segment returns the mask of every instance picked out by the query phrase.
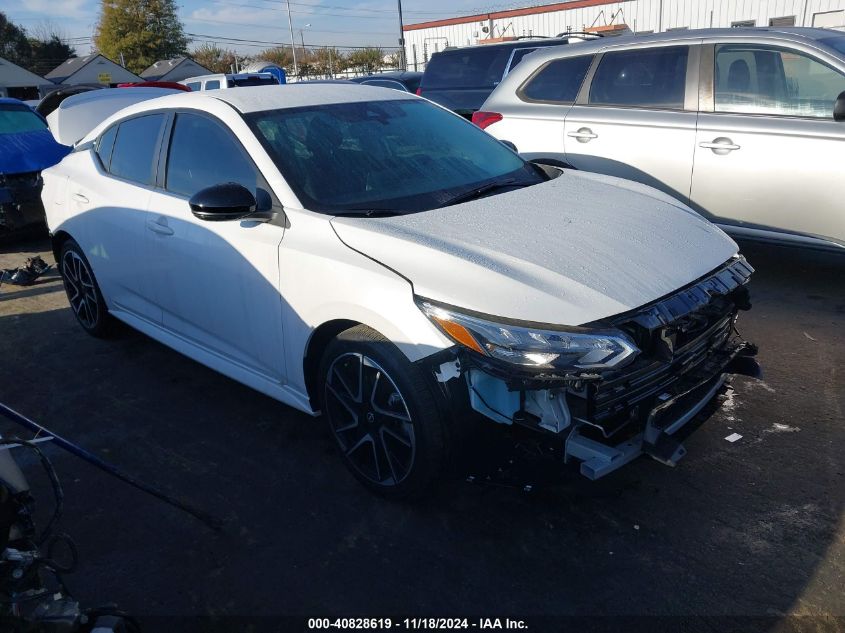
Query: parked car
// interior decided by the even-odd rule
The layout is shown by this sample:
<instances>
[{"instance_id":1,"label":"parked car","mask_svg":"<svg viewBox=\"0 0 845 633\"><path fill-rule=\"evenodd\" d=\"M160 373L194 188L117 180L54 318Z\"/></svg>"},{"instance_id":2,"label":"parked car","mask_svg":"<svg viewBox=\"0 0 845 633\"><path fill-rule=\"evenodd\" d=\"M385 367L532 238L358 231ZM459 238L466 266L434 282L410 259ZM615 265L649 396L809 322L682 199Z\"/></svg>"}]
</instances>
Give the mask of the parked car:
<instances>
[{"instance_id":1,"label":"parked car","mask_svg":"<svg viewBox=\"0 0 845 633\"><path fill-rule=\"evenodd\" d=\"M381 87L395 89L407 92L416 93L419 87L423 73L412 71L391 71L389 72L379 73L350 79L352 82Z\"/></svg>"},{"instance_id":2,"label":"parked car","mask_svg":"<svg viewBox=\"0 0 845 633\"><path fill-rule=\"evenodd\" d=\"M845 34L832 30L759 28L688 31L607 40L532 54L494 91L473 120L497 138L512 142L525 157L551 159L573 168L630 178L663 190L737 236L842 250L845 245L845 180L839 158L845 151Z\"/></svg>"},{"instance_id":3,"label":"parked car","mask_svg":"<svg viewBox=\"0 0 845 633\"><path fill-rule=\"evenodd\" d=\"M23 230L41 226L43 231L45 219L43 206L40 197L42 186L41 170L58 163L71 149L56 142L47 127L46 121L29 106L19 100L10 98L0 98L0 239Z\"/></svg>"},{"instance_id":4,"label":"parked car","mask_svg":"<svg viewBox=\"0 0 845 633\"><path fill-rule=\"evenodd\" d=\"M163 97L126 108L92 130L69 157L45 173L45 198L55 254L73 311L84 331L102 337L112 316L212 368L310 415L324 414L346 464L360 481L382 494L402 496L428 488L459 444L463 425L473 411L496 423L524 425L560 445L564 457L582 460L581 473L596 479L644 452L672 465L685 453L675 434L715 395L736 360L754 351L733 332L738 310L748 308L749 265L722 231L674 199L635 182L531 164L462 118L421 98L395 90L351 85L307 84L294 88L258 88Z\"/></svg>"},{"instance_id":5,"label":"parked car","mask_svg":"<svg viewBox=\"0 0 845 633\"><path fill-rule=\"evenodd\" d=\"M35 107L36 112L45 118L51 114L66 99L71 96L85 92L107 89L106 86L99 84L80 84L71 86L60 86L44 95Z\"/></svg>"},{"instance_id":6,"label":"parked car","mask_svg":"<svg viewBox=\"0 0 845 633\"><path fill-rule=\"evenodd\" d=\"M518 65L526 55L540 48L556 47L582 41L586 38L594 40L596 36L583 34L552 38L523 38L509 42L452 48L433 54L426 66L417 94L423 96L468 118L481 107L485 100L508 73Z\"/></svg>"},{"instance_id":7,"label":"parked car","mask_svg":"<svg viewBox=\"0 0 845 633\"><path fill-rule=\"evenodd\" d=\"M268 72L255 73L217 74L212 74L188 78L179 82L194 91L198 91L267 85L279 85L280 81L275 74Z\"/></svg>"},{"instance_id":8,"label":"parked car","mask_svg":"<svg viewBox=\"0 0 845 633\"><path fill-rule=\"evenodd\" d=\"M165 88L190 92L191 88L181 83L169 81L143 81L141 82L132 82L122 83L117 85L118 88L143 88L147 87L156 88Z\"/></svg>"}]
</instances>

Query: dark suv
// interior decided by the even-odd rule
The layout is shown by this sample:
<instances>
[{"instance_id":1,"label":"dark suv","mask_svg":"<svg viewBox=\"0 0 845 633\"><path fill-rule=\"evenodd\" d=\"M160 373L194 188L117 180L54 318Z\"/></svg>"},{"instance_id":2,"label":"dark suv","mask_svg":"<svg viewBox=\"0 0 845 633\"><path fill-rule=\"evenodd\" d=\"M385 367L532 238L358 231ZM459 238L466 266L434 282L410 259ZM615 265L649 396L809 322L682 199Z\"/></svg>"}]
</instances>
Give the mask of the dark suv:
<instances>
[{"instance_id":1,"label":"dark suv","mask_svg":"<svg viewBox=\"0 0 845 633\"><path fill-rule=\"evenodd\" d=\"M520 39L508 42L447 49L433 55L427 64L417 93L468 118L479 109L486 99L504 77L529 53L543 47L558 46L581 41L582 37L566 37Z\"/></svg>"}]
</instances>

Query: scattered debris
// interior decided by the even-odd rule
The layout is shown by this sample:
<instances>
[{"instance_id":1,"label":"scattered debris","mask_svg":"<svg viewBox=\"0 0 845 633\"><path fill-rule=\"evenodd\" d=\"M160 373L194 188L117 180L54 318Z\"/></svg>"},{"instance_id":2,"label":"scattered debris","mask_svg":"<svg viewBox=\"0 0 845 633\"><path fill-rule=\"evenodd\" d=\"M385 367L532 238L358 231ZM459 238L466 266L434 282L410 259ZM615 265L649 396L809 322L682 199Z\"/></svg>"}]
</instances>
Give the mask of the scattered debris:
<instances>
[{"instance_id":1,"label":"scattered debris","mask_svg":"<svg viewBox=\"0 0 845 633\"><path fill-rule=\"evenodd\" d=\"M723 439L727 441L732 443L737 441L742 438L742 435L741 435L737 433L733 433Z\"/></svg>"},{"instance_id":2,"label":"scattered debris","mask_svg":"<svg viewBox=\"0 0 845 633\"><path fill-rule=\"evenodd\" d=\"M818 339L816 339L806 332L803 332L804 336L808 339L815 342Z\"/></svg>"},{"instance_id":3,"label":"scattered debris","mask_svg":"<svg viewBox=\"0 0 845 633\"><path fill-rule=\"evenodd\" d=\"M31 258L27 258L25 266L11 269L4 269L0 275L0 285L4 283L21 286L27 286L32 284L41 276L52 268L52 265L48 264L39 256Z\"/></svg>"},{"instance_id":4,"label":"scattered debris","mask_svg":"<svg viewBox=\"0 0 845 633\"><path fill-rule=\"evenodd\" d=\"M800 428L790 426L786 424L777 423L773 423L772 427L763 431L763 433L789 433L796 432L800 431Z\"/></svg>"},{"instance_id":5,"label":"scattered debris","mask_svg":"<svg viewBox=\"0 0 845 633\"><path fill-rule=\"evenodd\" d=\"M634 530L639 530L640 528L641 527L637 524L636 524L633 526Z\"/></svg>"}]
</instances>

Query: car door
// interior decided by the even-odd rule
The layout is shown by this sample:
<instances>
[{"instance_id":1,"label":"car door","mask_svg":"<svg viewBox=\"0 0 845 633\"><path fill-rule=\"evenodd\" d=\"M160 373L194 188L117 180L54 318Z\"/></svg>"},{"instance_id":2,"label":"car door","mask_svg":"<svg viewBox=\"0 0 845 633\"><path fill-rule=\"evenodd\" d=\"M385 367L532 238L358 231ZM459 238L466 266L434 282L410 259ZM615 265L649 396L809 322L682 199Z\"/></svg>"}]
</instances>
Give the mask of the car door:
<instances>
[{"instance_id":1,"label":"car door","mask_svg":"<svg viewBox=\"0 0 845 633\"><path fill-rule=\"evenodd\" d=\"M210 186L232 182L242 184L255 194L261 207L281 209L273 200L268 187L242 145L222 122L208 115L197 112L177 112L172 120L167 150L161 164L158 190L150 196L147 230L151 255L150 267L157 280L157 301L163 313L164 328L203 351L225 362L230 368L234 365L276 382L282 381L285 375L282 336L282 302L279 292L278 248L284 233L283 221L266 222L251 220L215 221L200 220L193 215L188 201L196 193Z\"/></svg>"},{"instance_id":2,"label":"car door","mask_svg":"<svg viewBox=\"0 0 845 633\"><path fill-rule=\"evenodd\" d=\"M116 312L124 311L154 323L161 323L161 313L152 296L154 280L147 273L148 254L146 250L145 227L146 206L154 185L154 170L165 120L164 114L150 114L126 119L106 130L99 138L92 149L93 168L75 171L68 184L68 201L74 216L85 219L79 223L80 234L71 226L71 232L76 235L92 266L109 308Z\"/></svg>"},{"instance_id":3,"label":"car door","mask_svg":"<svg viewBox=\"0 0 845 633\"><path fill-rule=\"evenodd\" d=\"M591 70L574 106L567 113L563 131L566 162L578 169L631 179L656 187L687 203L689 195L698 100L698 45L670 44L604 52Z\"/></svg>"},{"instance_id":4,"label":"car door","mask_svg":"<svg viewBox=\"0 0 845 633\"><path fill-rule=\"evenodd\" d=\"M692 205L715 221L737 227L737 231L781 231L807 236L823 236L845 241L845 215L842 211L842 201L845 197L845 181L842 177L842 157L845 153L845 123L833 121L833 106L838 94L845 90L845 72L813 53L779 45L739 43L735 40L708 45L703 56L703 110L699 117L691 195Z\"/></svg>"}]
</instances>

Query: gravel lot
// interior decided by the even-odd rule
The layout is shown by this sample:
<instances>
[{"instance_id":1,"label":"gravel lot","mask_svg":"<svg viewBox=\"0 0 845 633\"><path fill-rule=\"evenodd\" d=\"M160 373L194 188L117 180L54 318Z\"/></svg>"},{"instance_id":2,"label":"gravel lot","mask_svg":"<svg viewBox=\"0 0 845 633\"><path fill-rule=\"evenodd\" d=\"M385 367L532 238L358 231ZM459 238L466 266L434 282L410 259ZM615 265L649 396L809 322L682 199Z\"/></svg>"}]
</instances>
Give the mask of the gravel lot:
<instances>
[{"instance_id":1,"label":"gravel lot","mask_svg":"<svg viewBox=\"0 0 845 633\"><path fill-rule=\"evenodd\" d=\"M227 521L223 532L213 532L196 520L113 479L54 447L48 449L66 489L64 528L77 540L82 565L67 583L84 605L113 601L139 616L302 616L519 616L538 630L557 630L558 624L539 616L674 616L681 619L636 618L625 623L688 625L688 630L770 629L782 615L814 616L781 620L780 628L842 631L845 621L845 257L746 243L743 250L758 271L752 283L753 310L741 318L740 331L760 346L764 381L737 378L714 414L687 442L688 456L674 470L644 458L597 483L564 473L555 484L537 485L526 472L517 472L510 481L536 484L533 491L455 481L422 505L390 504L368 494L345 471L322 424L235 383L130 330L107 342L89 338L75 323L56 273L27 288L0 287L0 400L146 480L185 497ZM3 249L0 268L15 266L35 252L52 261L46 240ZM51 505L49 490L35 463L25 462L44 514ZM189 620L160 622L149 630L183 629ZM303 620L292 620L285 630L305 629ZM0 421L0 432L20 432L13 425ZM734 432L743 436L733 444L724 439ZM278 626L269 618L255 630Z\"/></svg>"}]
</instances>

